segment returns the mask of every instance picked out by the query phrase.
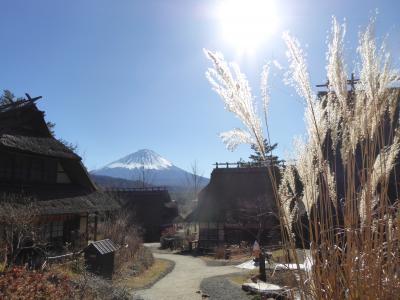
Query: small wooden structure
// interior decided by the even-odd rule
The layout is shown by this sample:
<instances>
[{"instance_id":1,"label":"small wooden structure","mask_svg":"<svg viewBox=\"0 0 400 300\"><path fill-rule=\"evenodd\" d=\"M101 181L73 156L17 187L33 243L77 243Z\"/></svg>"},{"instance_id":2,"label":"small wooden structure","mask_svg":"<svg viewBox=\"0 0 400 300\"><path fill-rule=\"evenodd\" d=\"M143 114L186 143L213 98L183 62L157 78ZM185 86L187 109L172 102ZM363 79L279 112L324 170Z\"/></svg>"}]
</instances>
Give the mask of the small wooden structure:
<instances>
[{"instance_id":1,"label":"small wooden structure","mask_svg":"<svg viewBox=\"0 0 400 300\"><path fill-rule=\"evenodd\" d=\"M114 269L115 253L119 248L114 242L109 239L103 239L105 240L96 241L91 243L84 249L84 253L86 265L89 271L110 279L111 280Z\"/></svg>"}]
</instances>

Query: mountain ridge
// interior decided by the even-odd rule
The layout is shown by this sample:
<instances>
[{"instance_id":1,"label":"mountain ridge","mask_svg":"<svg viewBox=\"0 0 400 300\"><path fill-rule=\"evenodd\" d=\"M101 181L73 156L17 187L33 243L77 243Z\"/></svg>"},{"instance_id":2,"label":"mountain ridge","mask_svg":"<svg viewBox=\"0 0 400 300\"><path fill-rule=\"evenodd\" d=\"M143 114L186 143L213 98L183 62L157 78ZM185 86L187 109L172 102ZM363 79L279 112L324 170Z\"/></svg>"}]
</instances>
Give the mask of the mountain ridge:
<instances>
[{"instance_id":1,"label":"mountain ridge","mask_svg":"<svg viewBox=\"0 0 400 300\"><path fill-rule=\"evenodd\" d=\"M152 185L179 186L186 186L191 184L190 182L193 178L194 174L175 166L172 162L150 149L141 149L133 153L132 153L105 165L105 166L90 172L93 175L105 176L133 181L139 181L145 184ZM204 186L208 183L209 179L198 175L197 179L201 186Z\"/></svg>"}]
</instances>

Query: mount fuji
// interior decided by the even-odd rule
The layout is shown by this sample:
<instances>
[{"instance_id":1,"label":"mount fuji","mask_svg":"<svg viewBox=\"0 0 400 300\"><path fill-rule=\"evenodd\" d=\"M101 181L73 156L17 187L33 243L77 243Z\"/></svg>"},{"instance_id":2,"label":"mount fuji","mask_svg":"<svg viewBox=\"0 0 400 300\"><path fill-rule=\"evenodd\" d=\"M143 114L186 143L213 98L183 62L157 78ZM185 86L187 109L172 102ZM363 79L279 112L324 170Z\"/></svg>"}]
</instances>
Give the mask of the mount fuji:
<instances>
[{"instance_id":1,"label":"mount fuji","mask_svg":"<svg viewBox=\"0 0 400 300\"><path fill-rule=\"evenodd\" d=\"M141 150L123 157L115 161L110 163L99 169L89 172L93 175L107 176L110 177L143 182L149 185L155 185L174 186L176 187L188 185L193 178L193 174L175 166L172 162L164 158L152 150L146 149L141 149ZM204 186L208 183L209 179L198 175L198 181L201 186Z\"/></svg>"}]
</instances>

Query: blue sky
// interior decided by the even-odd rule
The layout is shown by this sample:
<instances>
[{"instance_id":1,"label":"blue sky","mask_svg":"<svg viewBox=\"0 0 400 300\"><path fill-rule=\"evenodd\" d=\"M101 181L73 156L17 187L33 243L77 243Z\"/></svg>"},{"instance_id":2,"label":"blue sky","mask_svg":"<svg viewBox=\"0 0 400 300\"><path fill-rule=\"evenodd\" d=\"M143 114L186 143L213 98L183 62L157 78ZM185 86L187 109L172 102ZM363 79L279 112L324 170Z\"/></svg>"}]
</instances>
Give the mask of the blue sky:
<instances>
[{"instance_id":1,"label":"blue sky","mask_svg":"<svg viewBox=\"0 0 400 300\"><path fill-rule=\"evenodd\" d=\"M218 133L240 126L239 121L224 110L222 103L210 87L203 74L210 65L202 53L203 48L221 51L227 59L237 61L250 80L255 95L259 94L259 76L263 64L269 60L276 60L286 68L285 48L281 36L283 31L288 30L300 39L308 55L312 84L325 82L325 66L326 38L332 15L347 22L347 39L346 50L349 66L355 58L357 32L368 23L368 19L378 10L377 33L379 37L389 34L389 49L394 52L393 64L399 65L400 27L398 14L400 1L294 1L285 0L275 1L279 23L277 30L251 55L238 55L237 50L221 36L220 24L215 16L217 1L173 0L120 1L90 0L37 0L33 1L1 0L0 5L0 67L2 71L0 88L12 90L18 97L28 91L32 96L43 95L38 107L46 111L47 119L56 123L56 135L77 145L88 169L94 169L141 148L150 148L174 162L178 166L188 170L195 159L205 176L209 176L215 161L236 161L240 158L246 159L251 152L249 146L244 145L234 152L229 152L218 138ZM279 144L277 153L281 155L290 150L293 137L304 133L303 106L293 89L282 84L282 71L274 69L271 84L270 128L272 140Z\"/></svg>"}]
</instances>

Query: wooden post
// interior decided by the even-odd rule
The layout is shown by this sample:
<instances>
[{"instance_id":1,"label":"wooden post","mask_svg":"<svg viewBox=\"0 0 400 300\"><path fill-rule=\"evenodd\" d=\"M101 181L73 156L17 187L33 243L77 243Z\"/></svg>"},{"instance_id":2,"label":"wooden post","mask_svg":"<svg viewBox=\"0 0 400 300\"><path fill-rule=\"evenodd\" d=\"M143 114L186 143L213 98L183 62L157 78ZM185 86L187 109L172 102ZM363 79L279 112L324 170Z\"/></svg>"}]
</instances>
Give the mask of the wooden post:
<instances>
[{"instance_id":1,"label":"wooden post","mask_svg":"<svg viewBox=\"0 0 400 300\"><path fill-rule=\"evenodd\" d=\"M209 220L207 223L207 241L206 245L207 243L207 248L211 247L209 246L210 244L210 229Z\"/></svg>"},{"instance_id":2,"label":"wooden post","mask_svg":"<svg viewBox=\"0 0 400 300\"><path fill-rule=\"evenodd\" d=\"M259 257L259 269L260 277L259 277L261 281L266 282L266 274L265 259L265 255L263 250L261 250Z\"/></svg>"},{"instance_id":3,"label":"wooden post","mask_svg":"<svg viewBox=\"0 0 400 300\"><path fill-rule=\"evenodd\" d=\"M97 229L98 219L98 215L99 214L95 213L95 218L94 233L94 241L98 240L97 239Z\"/></svg>"},{"instance_id":4,"label":"wooden post","mask_svg":"<svg viewBox=\"0 0 400 300\"><path fill-rule=\"evenodd\" d=\"M86 216L86 231L85 244L85 248L88 244L89 238L89 213L87 213Z\"/></svg>"}]
</instances>

